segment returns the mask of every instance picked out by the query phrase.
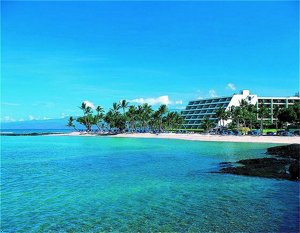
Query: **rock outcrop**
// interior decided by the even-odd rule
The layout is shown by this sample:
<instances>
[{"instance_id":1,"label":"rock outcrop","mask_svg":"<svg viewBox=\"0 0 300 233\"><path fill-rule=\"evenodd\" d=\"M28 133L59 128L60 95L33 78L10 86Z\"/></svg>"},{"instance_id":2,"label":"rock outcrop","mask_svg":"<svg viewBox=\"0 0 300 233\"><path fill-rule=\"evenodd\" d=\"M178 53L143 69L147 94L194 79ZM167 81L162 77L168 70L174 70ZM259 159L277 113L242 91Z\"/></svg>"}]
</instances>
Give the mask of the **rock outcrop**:
<instances>
[{"instance_id":1,"label":"rock outcrop","mask_svg":"<svg viewBox=\"0 0 300 233\"><path fill-rule=\"evenodd\" d=\"M253 176L282 179L295 180L299 180L300 175L299 172L300 160L299 162L300 152L300 144L290 144L292 145L280 146L272 147L267 149L267 153L275 157L271 158L263 158L242 160L232 163L225 162L220 164L221 168L219 172L224 173L240 175Z\"/></svg>"}]
</instances>

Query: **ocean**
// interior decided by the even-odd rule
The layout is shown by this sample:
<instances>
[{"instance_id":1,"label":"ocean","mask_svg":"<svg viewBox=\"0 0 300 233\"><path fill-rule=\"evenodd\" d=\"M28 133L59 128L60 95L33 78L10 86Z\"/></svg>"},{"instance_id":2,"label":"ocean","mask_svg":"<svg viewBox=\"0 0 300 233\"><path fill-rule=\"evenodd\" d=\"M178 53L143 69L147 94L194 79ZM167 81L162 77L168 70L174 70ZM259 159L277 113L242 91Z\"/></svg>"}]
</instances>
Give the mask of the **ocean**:
<instances>
[{"instance_id":1,"label":"ocean","mask_svg":"<svg viewBox=\"0 0 300 233\"><path fill-rule=\"evenodd\" d=\"M167 232L299 232L299 182L263 178L210 173L219 170L219 162L236 161L242 159L264 157L266 149L274 144L207 142L159 139L149 139L57 136L15 137L1 136L1 231L6 232L97 232L101 231L140 232L160 231Z\"/></svg>"},{"instance_id":2,"label":"ocean","mask_svg":"<svg viewBox=\"0 0 300 233\"><path fill-rule=\"evenodd\" d=\"M70 129L1 129L0 132L4 134L22 134L39 133L65 133L74 132L74 130Z\"/></svg>"}]
</instances>

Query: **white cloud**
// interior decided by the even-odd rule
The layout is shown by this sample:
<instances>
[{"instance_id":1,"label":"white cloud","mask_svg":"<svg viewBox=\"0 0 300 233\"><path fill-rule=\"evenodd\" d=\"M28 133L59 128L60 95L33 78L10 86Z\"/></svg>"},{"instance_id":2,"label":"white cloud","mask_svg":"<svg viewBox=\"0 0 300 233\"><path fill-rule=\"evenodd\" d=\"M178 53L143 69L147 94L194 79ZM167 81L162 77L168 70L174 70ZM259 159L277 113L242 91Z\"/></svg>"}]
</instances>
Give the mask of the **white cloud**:
<instances>
[{"instance_id":1,"label":"white cloud","mask_svg":"<svg viewBox=\"0 0 300 233\"><path fill-rule=\"evenodd\" d=\"M48 120L52 118L46 117L41 118L44 120Z\"/></svg>"},{"instance_id":2,"label":"white cloud","mask_svg":"<svg viewBox=\"0 0 300 233\"><path fill-rule=\"evenodd\" d=\"M66 116L66 114L65 113L61 113L61 118L65 118Z\"/></svg>"},{"instance_id":3,"label":"white cloud","mask_svg":"<svg viewBox=\"0 0 300 233\"><path fill-rule=\"evenodd\" d=\"M159 96L161 97L153 98L139 98L131 100L128 100L129 102L141 104L147 103L151 105L156 105L160 104L171 105L181 104L184 102L181 100L171 101L168 96Z\"/></svg>"},{"instance_id":4,"label":"white cloud","mask_svg":"<svg viewBox=\"0 0 300 233\"><path fill-rule=\"evenodd\" d=\"M200 96L196 99L200 99L200 100L204 98L201 96Z\"/></svg>"},{"instance_id":5,"label":"white cloud","mask_svg":"<svg viewBox=\"0 0 300 233\"><path fill-rule=\"evenodd\" d=\"M1 118L1 121L4 122L14 122L15 120L16 119L9 117L11 116L3 116L5 117Z\"/></svg>"},{"instance_id":6,"label":"white cloud","mask_svg":"<svg viewBox=\"0 0 300 233\"><path fill-rule=\"evenodd\" d=\"M86 100L82 102L86 104L86 106L93 108L91 109L95 109L95 107L93 103L87 100Z\"/></svg>"},{"instance_id":7,"label":"white cloud","mask_svg":"<svg viewBox=\"0 0 300 233\"><path fill-rule=\"evenodd\" d=\"M226 89L232 90L236 90L236 88L234 84L232 83L228 83L226 87Z\"/></svg>"},{"instance_id":8,"label":"white cloud","mask_svg":"<svg viewBox=\"0 0 300 233\"><path fill-rule=\"evenodd\" d=\"M35 120L35 118L31 115L28 116L29 120Z\"/></svg>"},{"instance_id":9,"label":"white cloud","mask_svg":"<svg viewBox=\"0 0 300 233\"><path fill-rule=\"evenodd\" d=\"M175 101L175 104L183 104L183 101L182 100L179 100Z\"/></svg>"},{"instance_id":10,"label":"white cloud","mask_svg":"<svg viewBox=\"0 0 300 233\"><path fill-rule=\"evenodd\" d=\"M166 104L166 105L170 104L170 101L168 96L159 96L161 97L153 98L139 98L131 100L129 100L129 102L133 102L135 103L142 104L147 103L151 105L162 104Z\"/></svg>"},{"instance_id":11,"label":"white cloud","mask_svg":"<svg viewBox=\"0 0 300 233\"><path fill-rule=\"evenodd\" d=\"M22 118L21 117L18 121L22 122L23 121L25 120Z\"/></svg>"},{"instance_id":12,"label":"white cloud","mask_svg":"<svg viewBox=\"0 0 300 233\"><path fill-rule=\"evenodd\" d=\"M209 96L212 97L218 97L218 96L215 90L211 89L210 91L209 89Z\"/></svg>"}]
</instances>

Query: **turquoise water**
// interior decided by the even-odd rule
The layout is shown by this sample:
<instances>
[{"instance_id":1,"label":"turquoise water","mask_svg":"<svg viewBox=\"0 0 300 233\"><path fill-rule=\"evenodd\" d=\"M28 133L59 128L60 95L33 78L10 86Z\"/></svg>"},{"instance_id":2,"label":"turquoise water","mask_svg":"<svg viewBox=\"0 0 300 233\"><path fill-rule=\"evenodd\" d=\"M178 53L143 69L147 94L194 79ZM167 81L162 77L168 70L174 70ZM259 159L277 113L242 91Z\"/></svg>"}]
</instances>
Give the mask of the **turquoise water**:
<instances>
[{"instance_id":1,"label":"turquoise water","mask_svg":"<svg viewBox=\"0 0 300 233\"><path fill-rule=\"evenodd\" d=\"M264 156L265 149L275 144L196 142L177 140L149 139L135 139L92 137L42 137L2 137L1 211L1 230L5 232L62 232L135 231L219 232L297 232L299 221L299 183L295 182L261 178L209 173L218 169L218 163L224 161L234 161L247 158Z\"/></svg>"}]
</instances>

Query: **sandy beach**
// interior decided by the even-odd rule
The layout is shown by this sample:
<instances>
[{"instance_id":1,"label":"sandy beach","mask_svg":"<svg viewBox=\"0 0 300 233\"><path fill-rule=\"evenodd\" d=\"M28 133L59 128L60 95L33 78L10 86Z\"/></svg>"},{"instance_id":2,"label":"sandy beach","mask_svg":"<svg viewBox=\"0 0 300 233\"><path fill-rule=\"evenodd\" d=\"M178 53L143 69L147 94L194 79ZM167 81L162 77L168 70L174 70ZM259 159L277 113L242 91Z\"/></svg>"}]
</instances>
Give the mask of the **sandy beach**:
<instances>
[{"instance_id":1,"label":"sandy beach","mask_svg":"<svg viewBox=\"0 0 300 233\"><path fill-rule=\"evenodd\" d=\"M128 133L124 134L110 135L105 137L131 138L150 138L173 139L187 140L200 141L208 141L231 142L240 142L263 143L277 143L290 144L295 143L300 144L300 137L269 136L230 136L214 135L192 134L185 134L163 133L159 134L141 133L133 133L131 134ZM53 136L97 136L99 135L74 132L66 134L50 135Z\"/></svg>"}]
</instances>

